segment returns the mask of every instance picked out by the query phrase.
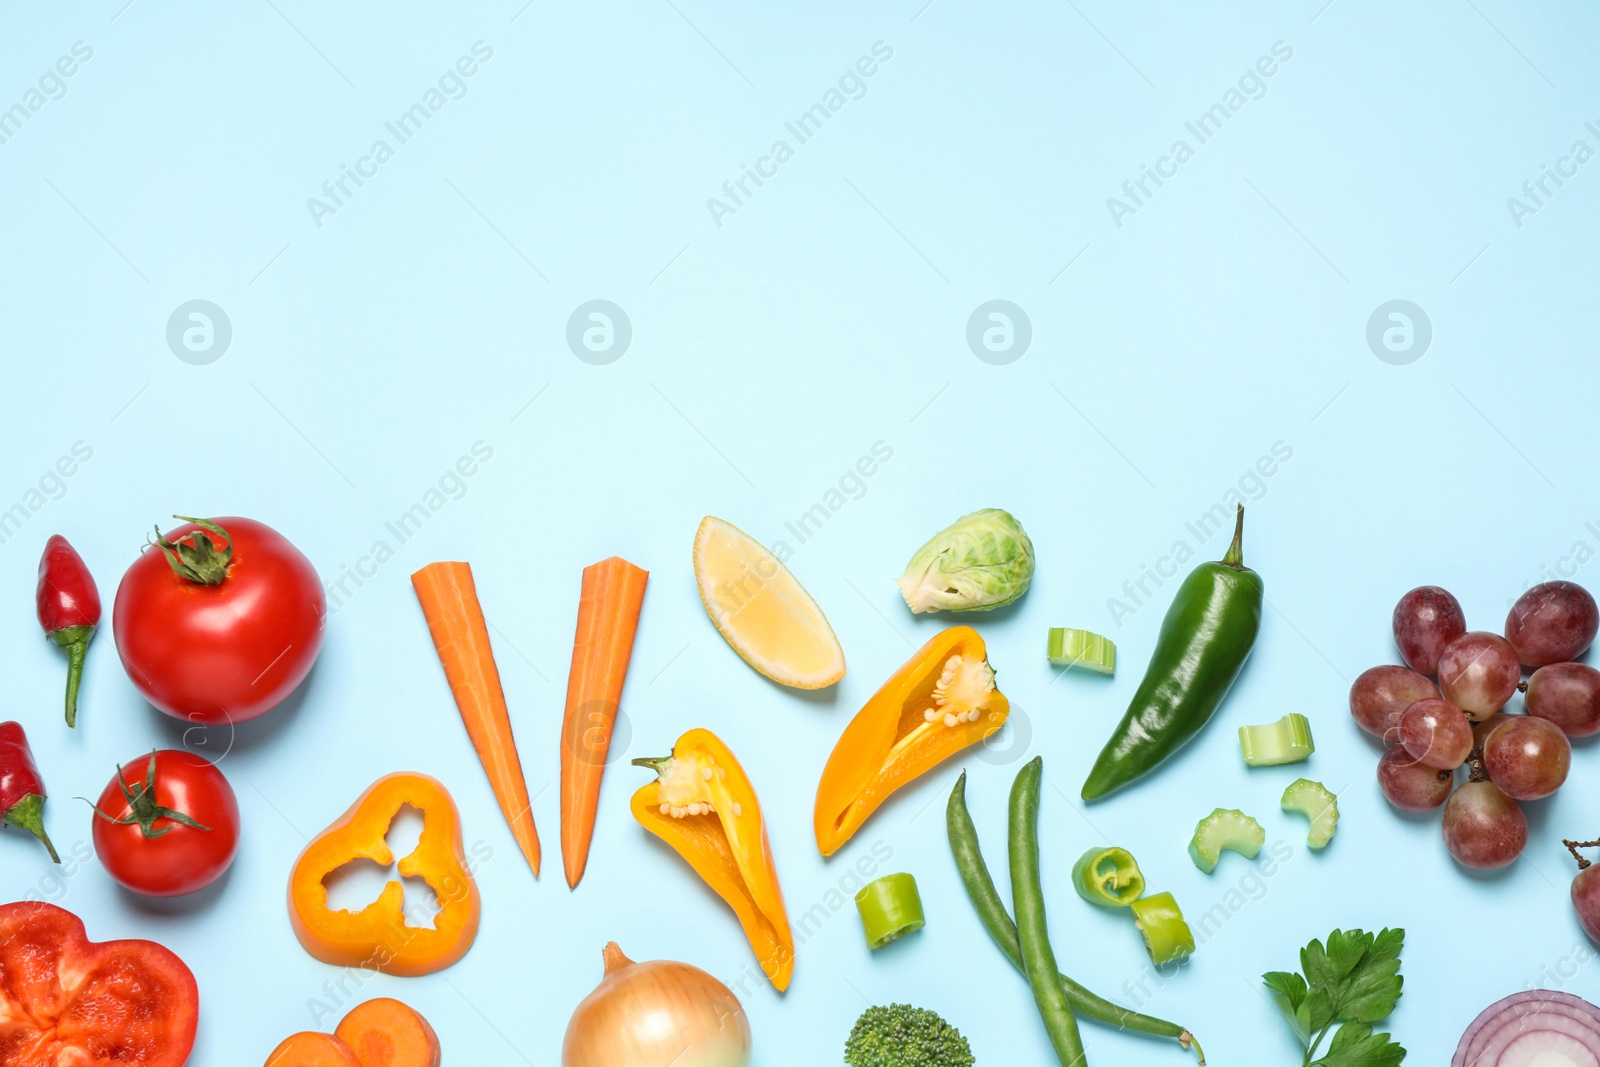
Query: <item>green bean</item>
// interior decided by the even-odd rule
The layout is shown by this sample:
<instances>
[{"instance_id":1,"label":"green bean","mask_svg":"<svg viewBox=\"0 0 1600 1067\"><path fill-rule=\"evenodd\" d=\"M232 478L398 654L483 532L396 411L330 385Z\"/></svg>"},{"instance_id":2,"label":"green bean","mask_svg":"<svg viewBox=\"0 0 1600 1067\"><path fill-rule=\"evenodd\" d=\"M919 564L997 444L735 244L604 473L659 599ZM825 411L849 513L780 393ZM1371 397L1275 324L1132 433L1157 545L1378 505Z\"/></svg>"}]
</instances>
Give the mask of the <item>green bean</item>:
<instances>
[{"instance_id":1,"label":"green bean","mask_svg":"<svg viewBox=\"0 0 1600 1067\"><path fill-rule=\"evenodd\" d=\"M1025 970L1048 1035L1062 1067L1081 1067L1086 1061L1077 1021L1066 998L1049 941L1040 869L1037 830L1040 785L1042 777L1042 757L1035 757L1018 773L1011 790L1009 824L1009 855L1015 917Z\"/></svg>"},{"instance_id":2,"label":"green bean","mask_svg":"<svg viewBox=\"0 0 1600 1067\"><path fill-rule=\"evenodd\" d=\"M964 771L953 789L947 808L947 832L962 882L986 930L999 949L1018 971L1026 974L1016 927L995 886L981 852L978 836L964 797L966 777ZM1183 1048L1198 1047L1185 1027L1125 1008L1101 997L1062 973L1058 978L1075 1013L1104 1025L1176 1040Z\"/></svg>"}]
</instances>

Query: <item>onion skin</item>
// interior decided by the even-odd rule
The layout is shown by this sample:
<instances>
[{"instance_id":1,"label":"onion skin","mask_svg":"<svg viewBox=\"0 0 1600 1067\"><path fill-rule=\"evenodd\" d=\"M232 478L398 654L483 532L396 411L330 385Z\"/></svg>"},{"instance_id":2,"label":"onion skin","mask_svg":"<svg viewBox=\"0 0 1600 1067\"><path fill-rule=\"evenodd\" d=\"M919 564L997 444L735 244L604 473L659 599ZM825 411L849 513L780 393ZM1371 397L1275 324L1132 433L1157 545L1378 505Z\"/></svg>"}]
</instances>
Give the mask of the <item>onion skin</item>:
<instances>
[{"instance_id":1,"label":"onion skin","mask_svg":"<svg viewBox=\"0 0 1600 1067\"><path fill-rule=\"evenodd\" d=\"M751 1035L748 1020L736 996L714 977L690 965L669 961L633 962L612 941L604 950L606 973L600 984L577 1006L569 1022L563 1046L562 1067L748 1067L751 1051Z\"/></svg>"},{"instance_id":2,"label":"onion skin","mask_svg":"<svg viewBox=\"0 0 1600 1067\"><path fill-rule=\"evenodd\" d=\"M1546 1062L1537 1058L1541 1052L1566 1053L1566 1062L1585 1063L1570 1054L1581 1049L1595 1062L1600 1062L1600 1008L1571 994L1548 990L1533 990L1511 995L1489 1006L1468 1025L1451 1061L1451 1067L1498 1067L1503 1063ZM1564 1061L1550 1058L1554 1064Z\"/></svg>"}]
</instances>

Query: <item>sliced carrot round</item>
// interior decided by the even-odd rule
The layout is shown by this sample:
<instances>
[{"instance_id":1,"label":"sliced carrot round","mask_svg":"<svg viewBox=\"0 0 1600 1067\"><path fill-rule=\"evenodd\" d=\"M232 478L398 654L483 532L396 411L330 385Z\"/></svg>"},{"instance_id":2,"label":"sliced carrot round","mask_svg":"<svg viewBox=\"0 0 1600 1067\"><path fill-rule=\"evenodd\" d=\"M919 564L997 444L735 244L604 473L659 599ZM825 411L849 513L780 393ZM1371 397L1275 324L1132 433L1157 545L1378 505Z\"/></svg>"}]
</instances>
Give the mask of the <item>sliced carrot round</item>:
<instances>
[{"instance_id":1,"label":"sliced carrot round","mask_svg":"<svg viewBox=\"0 0 1600 1067\"><path fill-rule=\"evenodd\" d=\"M360 1067L440 1067L441 1049L435 1032L423 1016L402 1002L389 998L376 998L359 1004L348 1012L335 1030L336 1036L351 1048Z\"/></svg>"},{"instance_id":2,"label":"sliced carrot round","mask_svg":"<svg viewBox=\"0 0 1600 1067\"><path fill-rule=\"evenodd\" d=\"M350 1047L339 1037L313 1031L294 1033L274 1049L266 1061L266 1067L364 1067Z\"/></svg>"}]
</instances>

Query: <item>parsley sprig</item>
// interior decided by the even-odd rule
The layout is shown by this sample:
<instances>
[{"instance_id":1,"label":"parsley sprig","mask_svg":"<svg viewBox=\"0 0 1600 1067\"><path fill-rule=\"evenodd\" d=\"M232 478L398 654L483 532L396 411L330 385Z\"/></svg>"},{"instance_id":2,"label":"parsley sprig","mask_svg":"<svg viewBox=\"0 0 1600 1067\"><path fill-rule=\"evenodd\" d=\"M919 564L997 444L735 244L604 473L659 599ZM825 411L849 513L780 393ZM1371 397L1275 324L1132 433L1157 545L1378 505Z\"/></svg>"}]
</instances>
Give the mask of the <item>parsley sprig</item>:
<instances>
[{"instance_id":1,"label":"parsley sprig","mask_svg":"<svg viewBox=\"0 0 1600 1067\"><path fill-rule=\"evenodd\" d=\"M1332 931L1325 944L1313 939L1300 953L1302 973L1273 971L1262 977L1305 1050L1302 1067L1398 1067L1407 1051L1387 1034L1374 1032L1373 1025L1389 1017L1401 995L1403 980L1399 973L1404 931L1385 929L1375 935L1359 929ZM1319 1049L1337 1024L1327 1050L1319 1055Z\"/></svg>"}]
</instances>

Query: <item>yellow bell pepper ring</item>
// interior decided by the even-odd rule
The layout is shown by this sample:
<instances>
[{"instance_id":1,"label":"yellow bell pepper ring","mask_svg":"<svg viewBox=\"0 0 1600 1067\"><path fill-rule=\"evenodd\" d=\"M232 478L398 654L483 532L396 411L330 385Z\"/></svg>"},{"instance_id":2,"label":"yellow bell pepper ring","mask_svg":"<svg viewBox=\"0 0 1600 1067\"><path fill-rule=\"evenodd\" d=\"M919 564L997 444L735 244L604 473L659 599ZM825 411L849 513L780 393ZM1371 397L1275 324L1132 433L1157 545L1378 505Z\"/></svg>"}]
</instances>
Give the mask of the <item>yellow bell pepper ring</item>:
<instances>
[{"instance_id":1,"label":"yellow bell pepper ring","mask_svg":"<svg viewBox=\"0 0 1600 1067\"><path fill-rule=\"evenodd\" d=\"M440 782L421 773L398 772L379 779L332 825L308 845L295 864L288 887L289 912L294 933L310 955L331 965L369 969L397 976L420 976L444 969L463 957L476 938L480 917L480 895L465 860L459 816L453 800ZM399 876L420 878L434 891L439 907L431 928L406 923L401 882L392 879L373 903L358 911L329 909L326 881L337 869L356 859L368 859L386 868L396 859L385 840L394 817L407 805L423 812L424 826L416 848L397 862Z\"/></svg>"}]
</instances>

